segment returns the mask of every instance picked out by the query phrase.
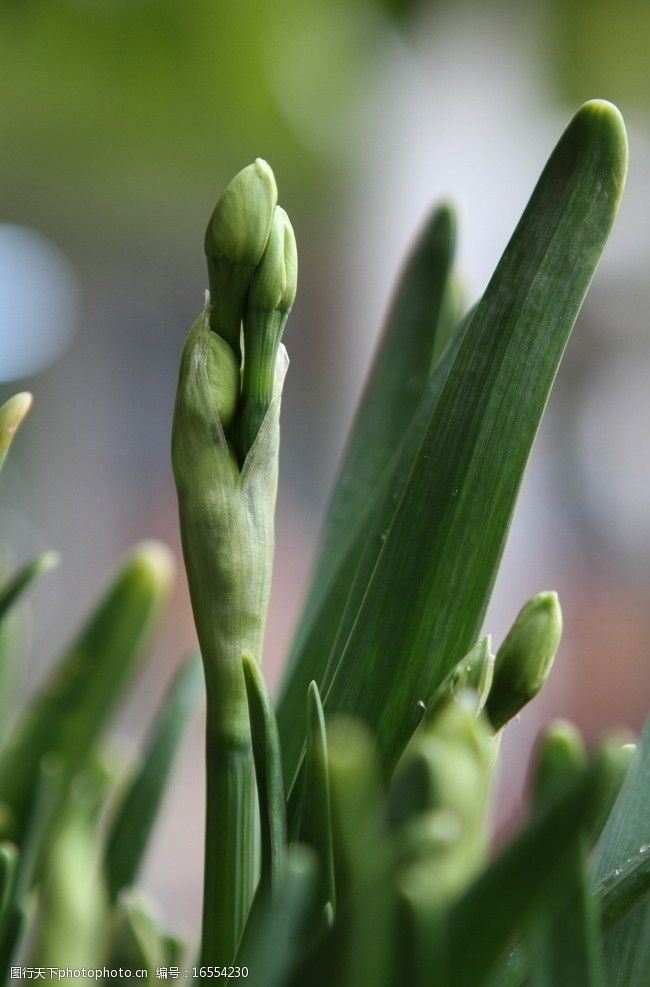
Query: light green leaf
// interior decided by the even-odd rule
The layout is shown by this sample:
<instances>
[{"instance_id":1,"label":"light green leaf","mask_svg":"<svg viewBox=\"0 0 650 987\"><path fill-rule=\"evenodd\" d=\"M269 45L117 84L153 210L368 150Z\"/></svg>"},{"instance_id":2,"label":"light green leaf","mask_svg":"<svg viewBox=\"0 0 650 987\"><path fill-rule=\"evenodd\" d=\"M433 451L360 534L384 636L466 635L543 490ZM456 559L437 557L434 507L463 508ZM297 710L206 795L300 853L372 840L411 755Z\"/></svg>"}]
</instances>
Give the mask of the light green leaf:
<instances>
[{"instance_id":1,"label":"light green leaf","mask_svg":"<svg viewBox=\"0 0 650 987\"><path fill-rule=\"evenodd\" d=\"M181 666L174 678L147 738L138 768L123 795L113 817L107 839L105 859L105 874L110 897L114 901L121 890L132 885L137 876L160 805L185 725L196 704L202 682L200 659L194 655Z\"/></svg>"},{"instance_id":2,"label":"light green leaf","mask_svg":"<svg viewBox=\"0 0 650 987\"><path fill-rule=\"evenodd\" d=\"M287 838L286 807L277 725L261 669L255 660L247 654L243 658L244 676L248 702L261 827L261 871L260 882L262 886L269 885L272 894L276 889L284 868Z\"/></svg>"},{"instance_id":3,"label":"light green leaf","mask_svg":"<svg viewBox=\"0 0 650 987\"><path fill-rule=\"evenodd\" d=\"M301 837L302 841L315 849L319 862L319 885L317 907L322 908L328 904L335 909L335 884L334 879L330 797L327 744L324 718L320 696L316 683L312 682L308 689L307 712L308 719L305 763Z\"/></svg>"},{"instance_id":4,"label":"light green leaf","mask_svg":"<svg viewBox=\"0 0 650 987\"><path fill-rule=\"evenodd\" d=\"M64 655L43 687L18 721L8 744L0 758L0 801L6 804L14 815L14 830L19 839L28 813L41 759L48 752L58 753L63 761L66 785L86 761L126 683L132 674L169 592L173 571L171 556L165 546L152 542L136 547L123 565L115 580L76 640Z\"/></svg>"}]
</instances>

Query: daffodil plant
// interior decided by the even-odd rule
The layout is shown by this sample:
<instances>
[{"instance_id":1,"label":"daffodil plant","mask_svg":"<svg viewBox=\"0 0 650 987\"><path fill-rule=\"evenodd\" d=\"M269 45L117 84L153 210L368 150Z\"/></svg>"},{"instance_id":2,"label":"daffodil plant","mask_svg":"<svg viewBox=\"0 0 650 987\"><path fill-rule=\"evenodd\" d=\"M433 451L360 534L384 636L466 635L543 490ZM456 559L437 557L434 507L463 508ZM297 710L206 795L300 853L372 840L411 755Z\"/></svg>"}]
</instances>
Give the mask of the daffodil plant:
<instances>
[{"instance_id":1,"label":"daffodil plant","mask_svg":"<svg viewBox=\"0 0 650 987\"><path fill-rule=\"evenodd\" d=\"M172 433L172 457L185 565L200 653L183 663L127 777L104 754L104 727L130 680L168 591L173 567L165 547L146 542L133 550L95 610L25 709L6 719L0 759L0 981L9 983L16 969L56 971L56 980L129 981L137 969L154 978L247 980L258 987L606 987L643 987L650 979L650 726L637 746L622 734L606 735L590 753L572 724L554 721L542 732L532 766L528 814L517 832L497 852L491 849L491 797L502 732L545 684L560 644L563 618L556 593L543 591L525 603L496 653L481 629L526 464L566 344L616 215L625 179L628 150L621 116L611 104L595 100L581 107L560 137L484 294L465 312L454 269L455 217L444 203L426 221L405 264L334 487L315 569L275 704L267 693L262 666L273 560L281 397L288 361L281 339L297 291L297 244L269 165L260 158L233 177L211 215L204 240L209 280L203 309L189 331L182 353ZM207 702L203 927L186 940L167 932L136 882L183 728L204 685ZM51 553L6 576L0 590L0 669L11 671L13 644L8 615L33 581L55 562ZM32 400L21 393L0 407L0 466Z\"/></svg>"}]
</instances>

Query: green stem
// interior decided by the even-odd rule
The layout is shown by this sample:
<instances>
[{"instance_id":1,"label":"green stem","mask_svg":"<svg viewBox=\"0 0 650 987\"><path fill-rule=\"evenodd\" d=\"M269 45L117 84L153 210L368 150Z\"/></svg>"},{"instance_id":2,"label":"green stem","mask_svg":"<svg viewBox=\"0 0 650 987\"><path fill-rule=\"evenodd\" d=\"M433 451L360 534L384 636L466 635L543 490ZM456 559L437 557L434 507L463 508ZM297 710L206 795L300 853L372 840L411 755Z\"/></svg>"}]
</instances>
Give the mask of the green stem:
<instances>
[{"instance_id":1,"label":"green stem","mask_svg":"<svg viewBox=\"0 0 650 987\"><path fill-rule=\"evenodd\" d=\"M250 743L228 744L209 730L206 735L206 816L203 915L201 966L224 966L233 962L257 880L257 855L250 852L257 842L257 812L253 756ZM215 720L208 701L208 725Z\"/></svg>"}]
</instances>

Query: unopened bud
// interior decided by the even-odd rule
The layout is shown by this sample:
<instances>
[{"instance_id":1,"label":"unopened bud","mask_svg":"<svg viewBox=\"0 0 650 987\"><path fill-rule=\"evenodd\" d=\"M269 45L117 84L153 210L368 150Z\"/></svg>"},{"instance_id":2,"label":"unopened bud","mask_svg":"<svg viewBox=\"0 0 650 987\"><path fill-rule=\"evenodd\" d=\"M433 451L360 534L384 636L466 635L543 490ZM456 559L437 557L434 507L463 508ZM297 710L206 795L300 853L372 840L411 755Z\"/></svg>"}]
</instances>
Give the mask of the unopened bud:
<instances>
[{"instance_id":1,"label":"unopened bud","mask_svg":"<svg viewBox=\"0 0 650 987\"><path fill-rule=\"evenodd\" d=\"M486 705L486 711L494 729L499 730L512 718L537 694L548 677L559 645L562 631L562 616L557 594L553 592L542 592L531 598L522 608L496 655L493 681Z\"/></svg>"},{"instance_id":2,"label":"unopened bud","mask_svg":"<svg viewBox=\"0 0 650 987\"><path fill-rule=\"evenodd\" d=\"M218 201L207 228L205 242L211 300L210 328L228 342L239 361L241 350L241 326L247 294L254 272L264 252L268 239L277 198L277 190L273 173L266 162L259 158L233 178Z\"/></svg>"}]
</instances>

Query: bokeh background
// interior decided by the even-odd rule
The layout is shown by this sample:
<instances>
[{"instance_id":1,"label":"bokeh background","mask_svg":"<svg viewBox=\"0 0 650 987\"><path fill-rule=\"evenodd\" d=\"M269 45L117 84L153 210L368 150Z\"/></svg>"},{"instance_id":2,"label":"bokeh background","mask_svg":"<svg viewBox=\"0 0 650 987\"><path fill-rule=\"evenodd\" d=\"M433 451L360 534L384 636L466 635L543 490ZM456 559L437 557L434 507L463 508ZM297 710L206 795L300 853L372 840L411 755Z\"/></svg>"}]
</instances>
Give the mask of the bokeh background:
<instances>
[{"instance_id":1,"label":"bokeh background","mask_svg":"<svg viewBox=\"0 0 650 987\"><path fill-rule=\"evenodd\" d=\"M506 733L496 825L506 828L521 804L527 756L540 723L552 716L571 716L591 739L608 725L639 727L650 704L650 333L650 6L642 0L420 1L328 0L0 0L0 398L25 387L35 392L37 402L2 478L0 534L16 563L50 547L60 550L64 564L33 593L31 613L23 618L19 673L25 694L35 687L128 545L144 537L161 537L180 556L168 444L178 358L185 332L203 303L203 227L221 189L233 172L260 154L271 162L300 243L300 289L286 339L292 362L285 392L276 576L265 662L270 681L277 683L345 436L403 252L429 208L442 195L455 201L460 215L459 269L470 301L481 293L558 134L579 102L596 95L617 101L630 125L631 169L622 211L564 361L533 456L486 625L498 643L523 599L540 589L558 588L563 602L567 633L548 689ZM202 723L198 716L187 736L143 878L169 923L190 932L199 918L202 849ZM179 658L194 644L186 587L181 574L168 619L150 662L124 710L113 743L127 763Z\"/></svg>"}]
</instances>

